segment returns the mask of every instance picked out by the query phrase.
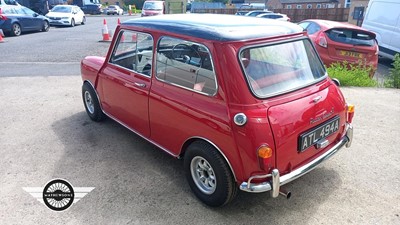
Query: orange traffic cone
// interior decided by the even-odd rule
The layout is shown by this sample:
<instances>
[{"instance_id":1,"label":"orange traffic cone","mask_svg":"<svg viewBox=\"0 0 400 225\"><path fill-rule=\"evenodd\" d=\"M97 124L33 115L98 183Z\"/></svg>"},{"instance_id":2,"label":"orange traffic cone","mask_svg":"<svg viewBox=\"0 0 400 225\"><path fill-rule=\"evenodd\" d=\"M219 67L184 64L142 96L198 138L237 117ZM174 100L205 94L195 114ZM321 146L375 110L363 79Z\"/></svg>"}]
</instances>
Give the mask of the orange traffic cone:
<instances>
[{"instance_id":1,"label":"orange traffic cone","mask_svg":"<svg viewBox=\"0 0 400 225\"><path fill-rule=\"evenodd\" d=\"M1 28L0 30L0 43L1 43L5 42L3 38L4 34Z\"/></svg>"},{"instance_id":2,"label":"orange traffic cone","mask_svg":"<svg viewBox=\"0 0 400 225\"><path fill-rule=\"evenodd\" d=\"M110 36L107 25L106 19L104 19L103 23L103 27L102 32L103 40L101 41L106 42L111 41Z\"/></svg>"},{"instance_id":3,"label":"orange traffic cone","mask_svg":"<svg viewBox=\"0 0 400 225\"><path fill-rule=\"evenodd\" d=\"M124 42L125 39L124 34L125 33L122 33L120 41L123 42ZM119 17L117 23L119 26L121 23Z\"/></svg>"}]
</instances>

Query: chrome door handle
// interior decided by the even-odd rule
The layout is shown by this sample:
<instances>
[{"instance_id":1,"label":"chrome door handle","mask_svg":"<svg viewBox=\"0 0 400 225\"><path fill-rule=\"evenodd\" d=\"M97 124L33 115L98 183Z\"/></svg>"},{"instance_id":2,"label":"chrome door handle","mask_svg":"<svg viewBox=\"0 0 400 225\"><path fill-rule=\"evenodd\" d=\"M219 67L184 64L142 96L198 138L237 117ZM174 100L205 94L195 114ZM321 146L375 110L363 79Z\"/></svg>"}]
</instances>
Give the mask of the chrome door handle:
<instances>
[{"instance_id":1,"label":"chrome door handle","mask_svg":"<svg viewBox=\"0 0 400 225\"><path fill-rule=\"evenodd\" d=\"M143 88L146 87L146 84L134 82L134 84L135 86Z\"/></svg>"}]
</instances>

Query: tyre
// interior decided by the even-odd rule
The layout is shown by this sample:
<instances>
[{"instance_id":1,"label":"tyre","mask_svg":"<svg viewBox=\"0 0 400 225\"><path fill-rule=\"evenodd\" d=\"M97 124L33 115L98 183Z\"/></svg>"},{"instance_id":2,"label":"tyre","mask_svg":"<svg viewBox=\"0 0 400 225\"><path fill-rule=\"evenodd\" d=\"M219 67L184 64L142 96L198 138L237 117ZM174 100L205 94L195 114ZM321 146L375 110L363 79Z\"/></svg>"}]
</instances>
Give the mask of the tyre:
<instances>
[{"instance_id":1,"label":"tyre","mask_svg":"<svg viewBox=\"0 0 400 225\"><path fill-rule=\"evenodd\" d=\"M75 20L73 19L71 19L71 25L69 26L74 27L75 25Z\"/></svg>"},{"instance_id":2,"label":"tyre","mask_svg":"<svg viewBox=\"0 0 400 225\"><path fill-rule=\"evenodd\" d=\"M43 23L42 30L40 31L45 32L49 31L50 27L49 22L45 20L44 22L43 20Z\"/></svg>"},{"instance_id":3,"label":"tyre","mask_svg":"<svg viewBox=\"0 0 400 225\"><path fill-rule=\"evenodd\" d=\"M22 32L21 27L18 23L14 23L13 25L12 23L12 28L10 34L11 32L11 36L17 36L21 35Z\"/></svg>"},{"instance_id":4,"label":"tyre","mask_svg":"<svg viewBox=\"0 0 400 225\"><path fill-rule=\"evenodd\" d=\"M85 25L86 21L86 17L83 17L81 24L81 25Z\"/></svg>"},{"instance_id":5,"label":"tyre","mask_svg":"<svg viewBox=\"0 0 400 225\"><path fill-rule=\"evenodd\" d=\"M102 111L100 105L99 100L95 91L91 85L89 83L85 82L82 87L82 95L83 101L86 111L90 118L94 121L101 121L105 119L106 117L104 113Z\"/></svg>"},{"instance_id":6,"label":"tyre","mask_svg":"<svg viewBox=\"0 0 400 225\"><path fill-rule=\"evenodd\" d=\"M238 188L229 166L225 160L215 148L206 142L198 141L194 141L187 149L184 156L184 168L189 185L194 194L203 202L208 205L214 207L222 206L228 203L237 196Z\"/></svg>"}]
</instances>

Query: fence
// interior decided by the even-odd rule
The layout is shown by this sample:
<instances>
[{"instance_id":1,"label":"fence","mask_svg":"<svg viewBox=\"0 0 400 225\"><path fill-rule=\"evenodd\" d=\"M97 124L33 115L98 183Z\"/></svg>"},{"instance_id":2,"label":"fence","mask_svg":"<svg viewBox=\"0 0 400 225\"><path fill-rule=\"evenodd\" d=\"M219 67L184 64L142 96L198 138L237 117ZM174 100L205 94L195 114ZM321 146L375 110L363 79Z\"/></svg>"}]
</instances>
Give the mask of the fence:
<instances>
[{"instance_id":1,"label":"fence","mask_svg":"<svg viewBox=\"0 0 400 225\"><path fill-rule=\"evenodd\" d=\"M323 19L337 21L343 21L347 22L349 15L349 8L325 8L323 9L274 9L273 11L277 13L281 13L286 14L290 19L291 17L291 22L299 22L306 19ZM192 9L192 13L201 13L224 14L234 14L239 10L236 8L228 8L206 9L202 9L196 8L198 9ZM245 9L250 11L255 9ZM240 11L245 11L244 9Z\"/></svg>"}]
</instances>

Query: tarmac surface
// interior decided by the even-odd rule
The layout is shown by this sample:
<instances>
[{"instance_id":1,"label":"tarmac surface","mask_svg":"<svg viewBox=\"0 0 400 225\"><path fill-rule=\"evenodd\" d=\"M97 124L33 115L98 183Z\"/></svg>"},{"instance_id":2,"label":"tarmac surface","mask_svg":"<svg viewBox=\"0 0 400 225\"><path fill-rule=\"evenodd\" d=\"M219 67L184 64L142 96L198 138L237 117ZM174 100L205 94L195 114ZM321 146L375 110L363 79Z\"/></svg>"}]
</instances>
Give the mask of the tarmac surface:
<instances>
[{"instance_id":1,"label":"tarmac surface","mask_svg":"<svg viewBox=\"0 0 400 225\"><path fill-rule=\"evenodd\" d=\"M342 88L347 100L356 105L354 141L351 148L344 149L324 164L308 174L286 186L292 193L292 198L286 201L283 197L271 199L268 193L252 194L241 192L232 203L222 208L210 208L198 201L186 183L182 162L171 157L156 147L109 119L101 123L92 122L86 114L81 98L81 80L79 76L64 76L38 77L0 77L0 186L0 224L201 224L390 224L400 224L400 152L398 148L400 144L400 90L371 88ZM67 179L75 187L96 187L92 191L66 211L60 212L52 211L24 191L22 187L42 187L50 180L55 178Z\"/></svg>"}]
</instances>

